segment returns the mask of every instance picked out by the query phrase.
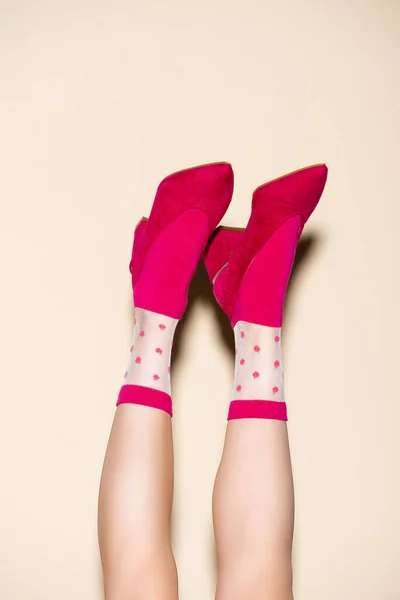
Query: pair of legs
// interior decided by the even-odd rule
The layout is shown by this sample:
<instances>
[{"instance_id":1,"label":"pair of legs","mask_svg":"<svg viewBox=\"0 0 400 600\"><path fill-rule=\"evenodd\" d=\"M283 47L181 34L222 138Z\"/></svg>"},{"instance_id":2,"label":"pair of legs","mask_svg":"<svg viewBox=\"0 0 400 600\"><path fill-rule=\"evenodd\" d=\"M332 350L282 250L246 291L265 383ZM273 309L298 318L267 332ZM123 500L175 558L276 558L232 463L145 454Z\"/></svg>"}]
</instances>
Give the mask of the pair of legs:
<instances>
[{"instance_id":1,"label":"pair of legs","mask_svg":"<svg viewBox=\"0 0 400 600\"><path fill-rule=\"evenodd\" d=\"M106 600L177 600L177 573L169 536L173 489L173 449L171 425L172 405L169 376L171 349L175 328L185 309L189 284L202 253L216 299L230 320L235 336L236 357L234 383L222 460L216 477L213 500L213 514L219 566L216 600L293 600L291 558L294 512L293 488L286 420L281 351L281 331L285 295L298 241L305 223L317 205L326 181L327 169L323 164L307 168L259 187L253 194L251 215L245 230L216 229L232 198L233 170L225 162L179 172L165 179L160 185L148 220L143 219L136 228L131 262L132 284L136 309L134 333L128 366L120 392L102 476L99 503L99 539L105 579Z\"/></svg>"},{"instance_id":2,"label":"pair of legs","mask_svg":"<svg viewBox=\"0 0 400 600\"><path fill-rule=\"evenodd\" d=\"M173 489L173 451L171 419L167 412L149 407L130 404L122 404L117 408L107 449L100 488L99 511L99 537L104 573L106 600L176 600L178 596L177 573L169 536ZM266 419L235 419L228 422L222 460L216 477L213 500L213 514L219 566L216 600L292 600L291 550L292 546L294 505L291 467L286 422Z\"/></svg>"}]
</instances>

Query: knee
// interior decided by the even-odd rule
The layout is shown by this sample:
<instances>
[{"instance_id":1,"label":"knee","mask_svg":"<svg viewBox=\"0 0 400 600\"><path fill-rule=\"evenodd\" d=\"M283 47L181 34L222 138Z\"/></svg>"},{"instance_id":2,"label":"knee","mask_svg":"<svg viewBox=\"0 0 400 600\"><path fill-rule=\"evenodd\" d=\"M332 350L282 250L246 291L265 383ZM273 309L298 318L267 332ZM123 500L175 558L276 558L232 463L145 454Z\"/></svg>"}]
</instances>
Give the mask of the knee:
<instances>
[{"instance_id":1,"label":"knee","mask_svg":"<svg viewBox=\"0 0 400 600\"><path fill-rule=\"evenodd\" d=\"M148 598L177 598L177 571L172 552L161 553L154 552L149 554L139 554L123 556L104 569L104 580L105 600L148 600Z\"/></svg>"},{"instance_id":2,"label":"knee","mask_svg":"<svg viewBox=\"0 0 400 600\"><path fill-rule=\"evenodd\" d=\"M249 555L226 565L220 565L218 580L217 600L241 600L245 598L252 598L252 600L293 600L292 583L292 569L290 556L255 556Z\"/></svg>"}]
</instances>

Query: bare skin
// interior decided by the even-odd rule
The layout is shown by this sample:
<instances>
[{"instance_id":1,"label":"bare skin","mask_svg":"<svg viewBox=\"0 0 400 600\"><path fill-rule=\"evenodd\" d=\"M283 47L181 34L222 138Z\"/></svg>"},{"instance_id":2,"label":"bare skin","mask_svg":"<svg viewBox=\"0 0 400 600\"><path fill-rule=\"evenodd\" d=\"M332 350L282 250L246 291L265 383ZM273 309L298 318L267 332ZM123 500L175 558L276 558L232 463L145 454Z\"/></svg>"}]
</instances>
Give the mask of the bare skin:
<instances>
[{"instance_id":1,"label":"bare skin","mask_svg":"<svg viewBox=\"0 0 400 600\"><path fill-rule=\"evenodd\" d=\"M117 407L108 444L101 480L99 496L98 529L100 550L104 576L105 600L178 600L177 572L170 542L170 523L173 495L173 451L171 417L163 411L133 404L123 404Z\"/></svg>"},{"instance_id":2,"label":"bare skin","mask_svg":"<svg viewBox=\"0 0 400 600\"><path fill-rule=\"evenodd\" d=\"M177 572L170 542L170 522L173 494L173 452L171 420L168 414L160 410L129 404L122 404L117 408L108 444L100 486L98 525L100 549L104 575L105 600L178 600ZM293 484L286 422L260 419L241 419L228 422L224 449L214 488L213 513L219 565L216 600L293 600L291 558L294 512Z\"/></svg>"},{"instance_id":3,"label":"bare skin","mask_svg":"<svg viewBox=\"0 0 400 600\"><path fill-rule=\"evenodd\" d=\"M291 557L294 515L294 495L287 427L285 422L260 419L241 419L228 422L222 459L215 482L213 501L213 514L219 566L216 600L293 600Z\"/></svg>"}]
</instances>

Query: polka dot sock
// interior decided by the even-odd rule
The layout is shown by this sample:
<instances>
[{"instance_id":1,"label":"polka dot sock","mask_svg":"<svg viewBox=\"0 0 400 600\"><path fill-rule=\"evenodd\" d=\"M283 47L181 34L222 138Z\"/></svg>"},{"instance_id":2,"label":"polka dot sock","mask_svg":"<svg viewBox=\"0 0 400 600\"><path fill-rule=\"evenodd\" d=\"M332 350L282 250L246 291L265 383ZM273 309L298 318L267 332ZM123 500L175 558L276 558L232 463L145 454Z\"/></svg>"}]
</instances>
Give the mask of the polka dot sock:
<instances>
[{"instance_id":1,"label":"polka dot sock","mask_svg":"<svg viewBox=\"0 0 400 600\"><path fill-rule=\"evenodd\" d=\"M236 298L233 317L236 349L236 364L233 397L229 410L228 419L259 418L287 420L287 410L284 396L281 347L281 331L285 294L295 254L300 218L296 216L288 220L281 226L256 255L243 277Z\"/></svg>"},{"instance_id":2,"label":"polka dot sock","mask_svg":"<svg viewBox=\"0 0 400 600\"><path fill-rule=\"evenodd\" d=\"M117 404L130 403L143 405L164 410L172 416L172 406L170 382L170 363L173 338L178 320L173 318L144 309L136 308L135 313L133 337L129 352L128 364L124 376L124 381L119 393Z\"/></svg>"},{"instance_id":3,"label":"polka dot sock","mask_svg":"<svg viewBox=\"0 0 400 600\"><path fill-rule=\"evenodd\" d=\"M234 327L236 353L234 382L233 387L233 398L229 409L228 420L248 417L287 420L287 414L284 393L281 346L281 328L265 326L239 320Z\"/></svg>"}]
</instances>

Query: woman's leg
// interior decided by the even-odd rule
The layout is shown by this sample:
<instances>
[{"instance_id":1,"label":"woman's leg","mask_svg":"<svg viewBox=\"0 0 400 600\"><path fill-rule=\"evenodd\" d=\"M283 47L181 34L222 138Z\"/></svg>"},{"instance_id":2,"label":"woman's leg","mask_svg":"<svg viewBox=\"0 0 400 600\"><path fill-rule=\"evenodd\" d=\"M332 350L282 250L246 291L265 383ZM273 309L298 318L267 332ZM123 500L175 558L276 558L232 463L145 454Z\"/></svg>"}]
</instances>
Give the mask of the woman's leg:
<instances>
[{"instance_id":1,"label":"woman's leg","mask_svg":"<svg viewBox=\"0 0 400 600\"><path fill-rule=\"evenodd\" d=\"M106 454L101 481L99 500L99 540L104 574L105 600L176 600L178 596L176 567L171 548L169 532L173 490L173 448L170 416L164 411L133 404L122 404L117 408Z\"/></svg>"},{"instance_id":2,"label":"woman's leg","mask_svg":"<svg viewBox=\"0 0 400 600\"><path fill-rule=\"evenodd\" d=\"M217 600L292 600L292 582L291 559L294 513L294 495L286 419L281 350L281 329L239 321L234 328L236 351L235 379L223 454L215 485L213 507L219 566Z\"/></svg>"},{"instance_id":3,"label":"woman's leg","mask_svg":"<svg viewBox=\"0 0 400 600\"><path fill-rule=\"evenodd\" d=\"M264 419L237 419L228 422L223 455L216 479L213 500L213 512L219 567L216 600L293 600L291 560L294 508L292 475L286 422Z\"/></svg>"},{"instance_id":4,"label":"woman's leg","mask_svg":"<svg viewBox=\"0 0 400 600\"><path fill-rule=\"evenodd\" d=\"M281 331L285 296L299 238L304 225L317 205L325 185L328 170L325 165L315 165L260 186L253 194L251 216L244 232L219 231L206 251L205 260L216 298L234 326L236 353L235 378L224 450L215 485L213 508L219 563L217 600L289 600L293 599L291 559L294 513L294 494L286 422L287 418L284 394L281 348Z\"/></svg>"},{"instance_id":5,"label":"woman's leg","mask_svg":"<svg viewBox=\"0 0 400 600\"><path fill-rule=\"evenodd\" d=\"M118 398L118 406L107 450L100 489L99 508L99 540L104 572L106 600L175 600L177 596L177 576L169 535L173 487L173 456L171 427L172 405L170 385L170 356L175 328L186 307L189 285L208 239L229 206L233 190L233 173L230 164L217 163L184 170L168 176L159 184L148 221L143 218L136 227L130 265L135 309L134 333L129 363Z\"/></svg>"},{"instance_id":6,"label":"woman's leg","mask_svg":"<svg viewBox=\"0 0 400 600\"><path fill-rule=\"evenodd\" d=\"M142 309L136 309L134 330L128 368L125 374L106 454L100 487L99 504L99 541L104 573L105 593L106 600L177 600L177 573L171 548L169 531L173 492L173 452L171 418L172 406L170 391L170 359L172 342L177 320Z\"/></svg>"}]
</instances>

